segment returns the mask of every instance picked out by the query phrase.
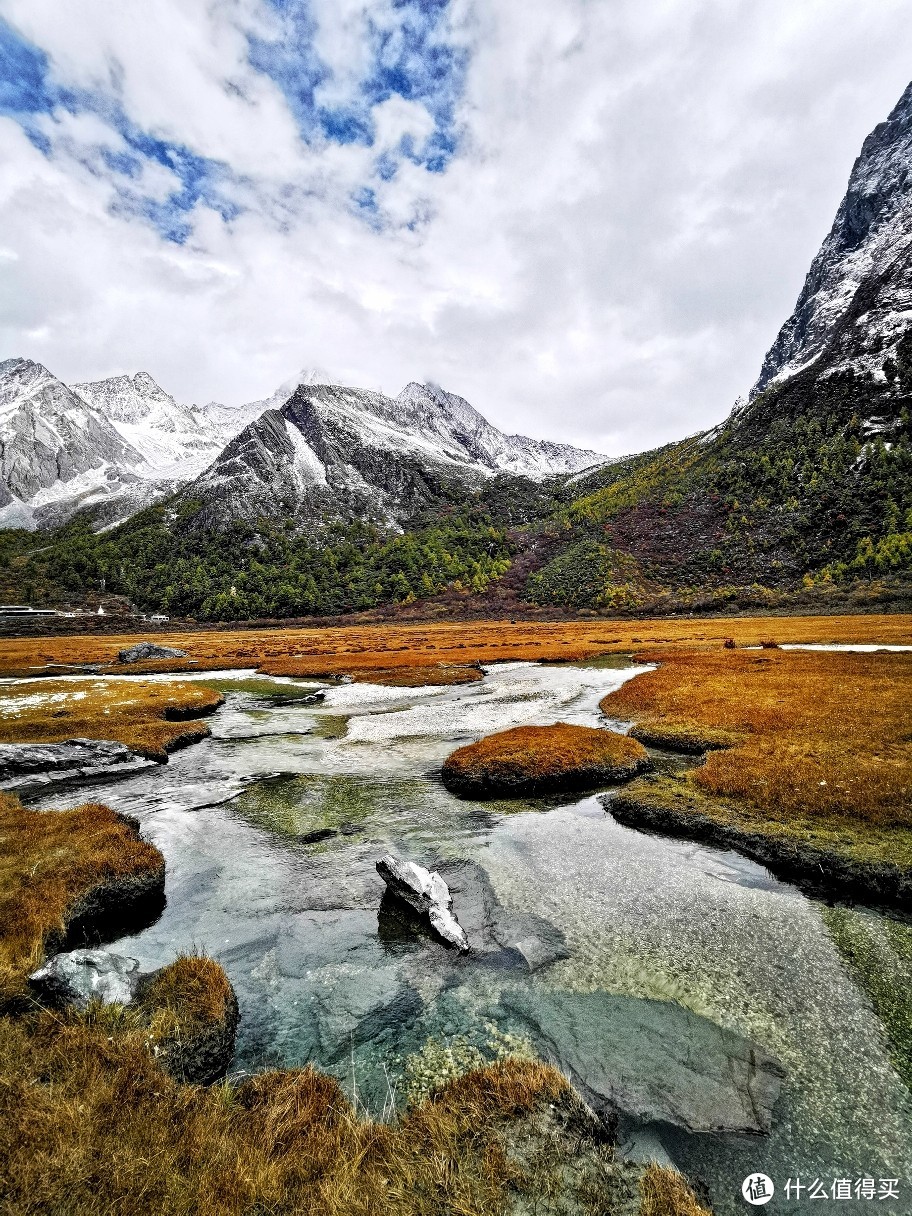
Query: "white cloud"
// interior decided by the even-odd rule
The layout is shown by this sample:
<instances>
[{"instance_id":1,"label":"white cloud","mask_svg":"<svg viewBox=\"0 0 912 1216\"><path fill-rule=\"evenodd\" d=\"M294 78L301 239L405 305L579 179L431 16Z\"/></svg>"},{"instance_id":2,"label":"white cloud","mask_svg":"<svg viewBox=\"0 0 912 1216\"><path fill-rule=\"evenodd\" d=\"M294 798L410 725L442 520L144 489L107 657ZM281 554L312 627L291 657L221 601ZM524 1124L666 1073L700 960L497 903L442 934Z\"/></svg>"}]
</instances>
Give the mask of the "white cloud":
<instances>
[{"instance_id":1,"label":"white cloud","mask_svg":"<svg viewBox=\"0 0 912 1216\"><path fill-rule=\"evenodd\" d=\"M397 390L409 379L428 377L463 395L502 427L617 452L644 448L714 423L752 382L834 213L863 138L888 112L906 84L907 5L899 0L863 7L847 0L732 2L551 0L547 5L459 2L452 33L471 53L460 107L461 149L443 174L404 163L390 183L371 177L377 152L409 130L420 143L431 130L427 107L395 97L374 110L381 146L304 144L280 89L247 63L244 30L280 28L256 0L228 0L200 7L167 0L125 6L110 0L0 0L0 12L50 54L58 79L120 88L124 107L137 125L227 164L247 181L232 188L246 209L228 224L200 204L192 215L193 234L183 248L163 241L144 221L109 214L111 187L64 155L48 161L9 120L0 119L0 233L17 260L0 260L0 355L27 354L72 382L143 367L180 398L234 401L264 397L301 365L327 366L339 380ZM321 100L339 104L368 70L364 34L368 15L386 29L395 12L385 1L318 0L318 52L337 74L319 89ZM350 194L368 183L392 229L376 232L350 204ZM149 188L163 198L169 170Z\"/></svg>"}]
</instances>

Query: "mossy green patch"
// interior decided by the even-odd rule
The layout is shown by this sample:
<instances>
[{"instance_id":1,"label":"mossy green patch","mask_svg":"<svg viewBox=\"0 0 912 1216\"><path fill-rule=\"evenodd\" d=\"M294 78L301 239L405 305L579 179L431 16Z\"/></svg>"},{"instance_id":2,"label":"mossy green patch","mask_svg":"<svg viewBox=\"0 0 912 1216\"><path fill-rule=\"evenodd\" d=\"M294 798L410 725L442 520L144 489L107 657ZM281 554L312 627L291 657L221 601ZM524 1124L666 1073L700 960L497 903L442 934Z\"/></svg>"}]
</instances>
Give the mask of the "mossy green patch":
<instances>
[{"instance_id":1,"label":"mossy green patch","mask_svg":"<svg viewBox=\"0 0 912 1216\"><path fill-rule=\"evenodd\" d=\"M900 825L881 825L860 819L822 813L803 816L781 811L776 806L762 807L749 803L706 794L691 778L694 771L682 775L656 774L632 782L624 792L625 799L658 810L685 816L701 817L736 831L807 846L822 852L830 852L855 862L892 866L912 870L912 832Z\"/></svg>"},{"instance_id":2,"label":"mossy green patch","mask_svg":"<svg viewBox=\"0 0 912 1216\"><path fill-rule=\"evenodd\" d=\"M853 976L867 994L886 1031L893 1063L906 1085L912 1089L912 926L892 920L877 918L843 907L824 908L822 915L833 941Z\"/></svg>"},{"instance_id":3,"label":"mossy green patch","mask_svg":"<svg viewBox=\"0 0 912 1216\"><path fill-rule=\"evenodd\" d=\"M284 836L302 838L318 832L346 834L346 829L359 829L377 812L420 804L424 799L426 783L406 781L384 781L370 782L348 775L306 775L266 778L247 787L231 804L235 812L256 825Z\"/></svg>"}]
</instances>

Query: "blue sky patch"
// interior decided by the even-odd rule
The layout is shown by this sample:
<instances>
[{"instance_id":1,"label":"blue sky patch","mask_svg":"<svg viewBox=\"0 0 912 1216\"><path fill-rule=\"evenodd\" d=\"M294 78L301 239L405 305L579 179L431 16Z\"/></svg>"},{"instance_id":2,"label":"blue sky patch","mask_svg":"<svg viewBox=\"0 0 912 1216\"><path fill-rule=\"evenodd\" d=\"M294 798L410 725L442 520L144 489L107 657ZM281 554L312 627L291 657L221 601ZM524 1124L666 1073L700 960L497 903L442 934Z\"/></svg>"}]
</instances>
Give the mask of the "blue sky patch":
<instances>
[{"instance_id":1,"label":"blue sky patch","mask_svg":"<svg viewBox=\"0 0 912 1216\"><path fill-rule=\"evenodd\" d=\"M403 160L435 173L443 172L459 146L456 110L464 88L467 54L447 41L448 0L393 0L392 6L366 13L363 29L368 61L362 78L353 82L348 95L329 106L321 95L321 86L332 84L332 73L314 49L317 29L309 0L261 0L278 25L277 37L247 36L248 62L253 69L269 77L281 91L305 144L317 148L328 143L375 146L374 107L396 96L423 105L434 123L428 139L404 136L396 147L379 149L368 180L351 196L355 213L373 228L383 228L383 211L376 191L395 177ZM112 187L111 212L148 223L166 240L183 244L192 232L192 210L206 207L228 222L239 214L243 183L231 166L199 155L186 145L161 138L133 121L123 107L115 71L107 88L71 88L57 78L47 54L0 18L0 114L13 119L45 156L59 160L69 158ZM120 148L89 142L80 145L54 128L65 115L93 114L119 136ZM151 197L143 191L143 172L149 164L162 165L177 177L176 187L164 197Z\"/></svg>"}]
</instances>

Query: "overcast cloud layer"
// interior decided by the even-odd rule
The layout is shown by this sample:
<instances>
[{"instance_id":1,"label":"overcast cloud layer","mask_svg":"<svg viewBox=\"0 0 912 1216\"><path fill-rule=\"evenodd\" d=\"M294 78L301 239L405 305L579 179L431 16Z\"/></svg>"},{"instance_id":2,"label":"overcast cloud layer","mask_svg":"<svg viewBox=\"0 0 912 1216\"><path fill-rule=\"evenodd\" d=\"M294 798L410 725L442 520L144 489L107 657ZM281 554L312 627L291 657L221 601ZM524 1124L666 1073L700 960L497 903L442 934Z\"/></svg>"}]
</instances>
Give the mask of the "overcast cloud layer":
<instances>
[{"instance_id":1,"label":"overcast cloud layer","mask_svg":"<svg viewBox=\"0 0 912 1216\"><path fill-rule=\"evenodd\" d=\"M239 402L264 397L301 368L317 367L331 380L397 392L409 379L432 380L462 395L502 428L623 454L711 426L749 388L835 213L863 138L892 108L908 81L908 0L718 0L209 0L0 0L0 357L27 355L70 382L143 369L181 400Z\"/></svg>"}]
</instances>

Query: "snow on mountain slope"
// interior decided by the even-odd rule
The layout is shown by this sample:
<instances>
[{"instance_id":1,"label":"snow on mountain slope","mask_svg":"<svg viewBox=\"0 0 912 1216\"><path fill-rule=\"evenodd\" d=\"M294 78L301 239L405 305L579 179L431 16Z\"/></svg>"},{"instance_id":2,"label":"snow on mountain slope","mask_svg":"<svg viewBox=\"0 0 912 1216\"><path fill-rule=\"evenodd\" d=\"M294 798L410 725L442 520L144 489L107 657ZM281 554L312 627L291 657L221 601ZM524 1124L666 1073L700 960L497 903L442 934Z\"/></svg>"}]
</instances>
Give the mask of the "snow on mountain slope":
<instances>
[{"instance_id":1,"label":"snow on mountain slope","mask_svg":"<svg viewBox=\"0 0 912 1216\"><path fill-rule=\"evenodd\" d=\"M34 504L41 505L66 491L66 485L79 481L81 493L94 478L100 486L110 482L111 469L128 468L141 461L142 457L101 412L93 408L41 365L25 359L11 359L0 363L0 526L34 526Z\"/></svg>"},{"instance_id":2,"label":"snow on mountain slope","mask_svg":"<svg viewBox=\"0 0 912 1216\"><path fill-rule=\"evenodd\" d=\"M105 380L68 387L41 365L22 358L0 362L0 527L56 526L82 508L92 507L96 524L107 526L172 493L205 469L233 436L254 418L260 406L202 408L179 404L146 373L110 377Z\"/></svg>"},{"instance_id":3,"label":"snow on mountain slope","mask_svg":"<svg viewBox=\"0 0 912 1216\"><path fill-rule=\"evenodd\" d=\"M395 414L406 425L415 427L440 442L446 450L469 454L473 461L494 471L507 472L538 479L558 474L576 473L585 468L605 462L606 457L595 452L517 435L506 435L491 424L465 400L434 385L410 382L395 399L399 409Z\"/></svg>"},{"instance_id":4,"label":"snow on mountain slope","mask_svg":"<svg viewBox=\"0 0 912 1216\"><path fill-rule=\"evenodd\" d=\"M850 368L884 384L883 364L912 320L912 84L887 118L867 136L850 176L848 188L832 226L812 264L793 313L785 323L765 359L752 395L788 378L826 353L826 372Z\"/></svg>"},{"instance_id":5,"label":"snow on mountain slope","mask_svg":"<svg viewBox=\"0 0 912 1216\"><path fill-rule=\"evenodd\" d=\"M463 399L435 387L411 383L395 399L373 391L326 384L301 384L280 409L269 409L237 436L188 490L188 496L204 503L199 522L213 527L229 519L292 516L304 526L317 525L329 518L363 518L385 525L397 525L432 500L460 485L469 488L502 471L539 478L604 462L599 454L504 434L490 424Z\"/></svg>"},{"instance_id":6,"label":"snow on mountain slope","mask_svg":"<svg viewBox=\"0 0 912 1216\"><path fill-rule=\"evenodd\" d=\"M211 403L204 407L178 403L145 372L66 386L43 367L23 359L0 363L0 526L56 526L82 508L92 508L94 526L108 526L192 482L194 496L210 497L205 514L214 527L227 518L294 509L301 501L341 494L340 511L390 524L439 493L441 479L476 480L502 472L537 478L575 472L604 461L597 453L501 433L463 399L434 386L411 383L395 399L370 390L314 383L315 371L305 371L280 386L270 398L235 407ZM334 509L330 502L314 508L318 517Z\"/></svg>"},{"instance_id":7,"label":"snow on mountain slope","mask_svg":"<svg viewBox=\"0 0 912 1216\"><path fill-rule=\"evenodd\" d=\"M97 382L73 385L73 391L110 420L117 431L143 458L144 467L137 468L138 475L152 479L166 478L187 480L199 474L214 458L232 435L230 417L217 421L204 409L179 404L144 371L133 376L121 375ZM242 427L248 419L241 413L237 420Z\"/></svg>"}]
</instances>

